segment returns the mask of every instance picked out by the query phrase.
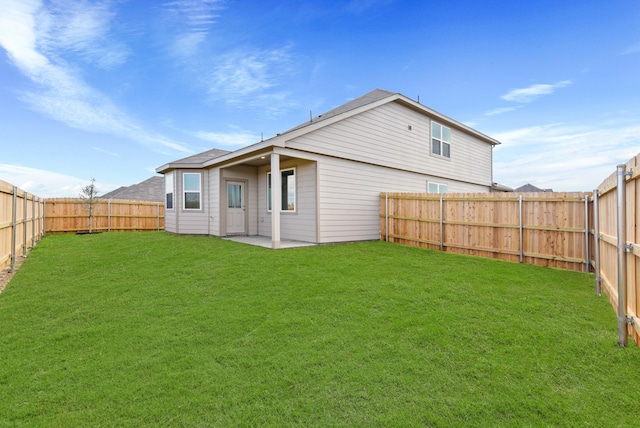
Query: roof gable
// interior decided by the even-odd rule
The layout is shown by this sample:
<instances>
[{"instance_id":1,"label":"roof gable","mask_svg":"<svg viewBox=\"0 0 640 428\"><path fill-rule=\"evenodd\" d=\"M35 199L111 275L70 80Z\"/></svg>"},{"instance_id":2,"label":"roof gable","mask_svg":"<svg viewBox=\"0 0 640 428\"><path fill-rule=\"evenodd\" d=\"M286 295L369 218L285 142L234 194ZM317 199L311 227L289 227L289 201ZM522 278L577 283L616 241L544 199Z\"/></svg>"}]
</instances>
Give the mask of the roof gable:
<instances>
[{"instance_id":1,"label":"roof gable","mask_svg":"<svg viewBox=\"0 0 640 428\"><path fill-rule=\"evenodd\" d=\"M252 155L259 151L263 151L272 147L286 147L286 141L353 116L368 110L373 109L390 102L397 102L406 107L442 122L447 125L457 128L471 135L488 144L495 145L500 144L498 141L470 127L437 112L401 94L381 89L376 89L328 111L271 138L237 150L232 152L214 149L166 164L156 169L157 172L163 173L175 168L206 168L214 165Z\"/></svg>"}]
</instances>

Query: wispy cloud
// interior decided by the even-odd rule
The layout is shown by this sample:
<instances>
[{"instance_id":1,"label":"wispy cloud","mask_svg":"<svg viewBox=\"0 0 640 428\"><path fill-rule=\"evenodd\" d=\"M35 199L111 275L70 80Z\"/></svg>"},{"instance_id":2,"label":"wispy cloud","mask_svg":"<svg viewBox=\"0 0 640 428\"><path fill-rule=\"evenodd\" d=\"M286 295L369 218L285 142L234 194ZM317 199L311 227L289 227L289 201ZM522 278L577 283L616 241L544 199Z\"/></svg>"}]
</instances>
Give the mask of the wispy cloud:
<instances>
[{"instance_id":1,"label":"wispy cloud","mask_svg":"<svg viewBox=\"0 0 640 428\"><path fill-rule=\"evenodd\" d=\"M260 136L254 134L248 131L243 131L236 131L227 133L200 131L195 133L194 136L202 140L214 143L217 145L226 146L245 146L253 144L260 141Z\"/></svg>"},{"instance_id":2,"label":"wispy cloud","mask_svg":"<svg viewBox=\"0 0 640 428\"><path fill-rule=\"evenodd\" d=\"M570 80L566 80L551 84L536 84L525 88L513 89L501 97L503 100L521 103L529 103L541 96L551 94L558 89L566 87L574 83Z\"/></svg>"},{"instance_id":3,"label":"wispy cloud","mask_svg":"<svg viewBox=\"0 0 640 428\"><path fill-rule=\"evenodd\" d=\"M111 15L106 8L81 2L73 4L72 10L68 16L61 13L66 0L45 5L38 1L8 0L0 17L0 44L6 51L13 65L38 86L38 90L23 92L19 97L32 108L71 127L91 132L99 132L126 138L150 146L159 151L170 149L182 152L190 152L182 144L148 131L116 106L105 96L85 82L78 67L70 65L64 57L71 50L87 54L107 33ZM113 57L108 62L111 66L121 60ZM45 24L37 27L41 21Z\"/></svg>"},{"instance_id":4,"label":"wispy cloud","mask_svg":"<svg viewBox=\"0 0 640 428\"><path fill-rule=\"evenodd\" d=\"M176 0L163 3L162 8L169 23L176 28L176 33L170 45L170 50L175 56L182 57L189 57L197 54L200 47L205 41L211 27L217 21L220 16L219 11L224 9L225 0Z\"/></svg>"},{"instance_id":5,"label":"wispy cloud","mask_svg":"<svg viewBox=\"0 0 640 428\"><path fill-rule=\"evenodd\" d=\"M22 189L39 197L47 198L56 197L78 197L82 191L82 187L87 185L91 178L81 178L58 173L51 171L9 164L0 164L0 178ZM107 183L96 182L96 185L101 193L106 193L118 187L119 186Z\"/></svg>"},{"instance_id":6,"label":"wispy cloud","mask_svg":"<svg viewBox=\"0 0 640 428\"><path fill-rule=\"evenodd\" d=\"M522 107L521 105L517 105L519 106L515 106L498 108L488 111L484 113L484 116L489 117L498 115L510 112L518 109Z\"/></svg>"},{"instance_id":7,"label":"wispy cloud","mask_svg":"<svg viewBox=\"0 0 640 428\"><path fill-rule=\"evenodd\" d=\"M621 52L620 55L629 55L633 54L640 53L640 42L637 43L628 47Z\"/></svg>"},{"instance_id":8,"label":"wispy cloud","mask_svg":"<svg viewBox=\"0 0 640 428\"><path fill-rule=\"evenodd\" d=\"M280 89L281 82L286 82L295 72L294 61L290 45L280 48L265 50L237 50L217 57L212 71L203 77L203 82L213 100L222 100L229 106L236 106L260 110L265 116L275 118L280 117L295 104L289 99L291 92Z\"/></svg>"},{"instance_id":9,"label":"wispy cloud","mask_svg":"<svg viewBox=\"0 0 640 428\"><path fill-rule=\"evenodd\" d=\"M97 147L92 147L93 150L113 157L119 157L122 156L118 153L110 151Z\"/></svg>"},{"instance_id":10,"label":"wispy cloud","mask_svg":"<svg viewBox=\"0 0 640 428\"><path fill-rule=\"evenodd\" d=\"M278 84L280 75L288 72L291 67L291 56L289 47L269 50L255 50L251 51L239 50L230 53L219 58L219 64L209 76L209 91L213 94L222 94L232 102L236 99L272 88Z\"/></svg>"},{"instance_id":11,"label":"wispy cloud","mask_svg":"<svg viewBox=\"0 0 640 428\"><path fill-rule=\"evenodd\" d=\"M542 188L551 188L562 191L574 190L587 191L594 189L614 170L617 164L626 161L640 152L640 124L630 122L608 127L599 128L588 126L577 126L558 123L512 130L491 134L504 144L495 148L494 180L513 187L517 187L528 182Z\"/></svg>"},{"instance_id":12,"label":"wispy cloud","mask_svg":"<svg viewBox=\"0 0 640 428\"><path fill-rule=\"evenodd\" d=\"M42 50L45 55L58 59L69 54L78 56L88 62L103 68L110 68L120 65L125 62L130 53L127 47L110 34L111 25L116 15L107 3L91 3L66 0L60 0L49 3L46 7L41 8L36 17L36 27L38 47Z\"/></svg>"}]
</instances>

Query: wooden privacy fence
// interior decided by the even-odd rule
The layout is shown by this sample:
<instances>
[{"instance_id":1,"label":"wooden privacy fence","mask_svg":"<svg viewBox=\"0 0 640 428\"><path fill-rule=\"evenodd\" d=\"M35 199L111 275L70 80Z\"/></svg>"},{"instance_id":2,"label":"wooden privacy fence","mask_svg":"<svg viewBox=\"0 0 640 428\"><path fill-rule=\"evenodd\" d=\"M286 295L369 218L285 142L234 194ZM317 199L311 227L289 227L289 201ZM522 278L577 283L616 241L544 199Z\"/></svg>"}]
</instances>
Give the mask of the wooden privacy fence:
<instances>
[{"instance_id":1,"label":"wooden privacy fence","mask_svg":"<svg viewBox=\"0 0 640 428\"><path fill-rule=\"evenodd\" d=\"M589 270L589 236L588 219L590 193L531 193L525 194L503 193L440 194L382 193L381 198L381 239L393 242L452 252L560 268L585 271Z\"/></svg>"},{"instance_id":2,"label":"wooden privacy fence","mask_svg":"<svg viewBox=\"0 0 640 428\"><path fill-rule=\"evenodd\" d=\"M596 281L596 289L598 294L604 289L618 316L619 344L626 345L627 335L631 335L636 343L640 345L640 272L640 182L640 154L623 165L619 165L615 173L611 174L594 192L594 221Z\"/></svg>"},{"instance_id":3,"label":"wooden privacy fence","mask_svg":"<svg viewBox=\"0 0 640 428\"><path fill-rule=\"evenodd\" d=\"M13 269L19 256L25 256L29 250L44 236L44 199L38 197L24 191L0 179L0 271L9 265Z\"/></svg>"},{"instance_id":4,"label":"wooden privacy fence","mask_svg":"<svg viewBox=\"0 0 640 428\"><path fill-rule=\"evenodd\" d=\"M98 199L93 208L92 231L96 232L149 231L164 229L164 204L160 202ZM87 201L82 199L58 198L46 200L46 234L53 234L84 232L89 231L89 221Z\"/></svg>"},{"instance_id":5,"label":"wooden privacy fence","mask_svg":"<svg viewBox=\"0 0 640 428\"><path fill-rule=\"evenodd\" d=\"M592 193L522 193L432 194L398 193L382 193L380 207L381 239L391 242L531 264L595 273L597 295L604 289L618 315L619 344L626 347L628 334L640 345L640 210L640 154L621 166Z\"/></svg>"}]
</instances>

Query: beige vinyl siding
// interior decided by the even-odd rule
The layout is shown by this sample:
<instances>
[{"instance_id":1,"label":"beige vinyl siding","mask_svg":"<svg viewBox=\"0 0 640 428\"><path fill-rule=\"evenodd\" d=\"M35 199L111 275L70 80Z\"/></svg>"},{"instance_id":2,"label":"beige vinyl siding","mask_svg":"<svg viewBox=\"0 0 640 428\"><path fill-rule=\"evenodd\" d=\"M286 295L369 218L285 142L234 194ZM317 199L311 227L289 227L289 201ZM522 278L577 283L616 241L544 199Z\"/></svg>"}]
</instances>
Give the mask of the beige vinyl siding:
<instances>
[{"instance_id":1,"label":"beige vinyl siding","mask_svg":"<svg viewBox=\"0 0 640 428\"><path fill-rule=\"evenodd\" d=\"M488 187L409 172L362 163L352 162L335 158L326 157L317 163L318 175L318 188L320 204L319 233L319 243L342 242L379 239L379 196L381 192L426 192L427 180L447 184L449 192L477 192L488 191Z\"/></svg>"},{"instance_id":2,"label":"beige vinyl siding","mask_svg":"<svg viewBox=\"0 0 640 428\"><path fill-rule=\"evenodd\" d=\"M177 229L176 227L177 223L176 214L176 210L174 209L172 210L165 210L164 219L165 217L165 231L172 233L177 233Z\"/></svg>"},{"instance_id":3,"label":"beige vinyl siding","mask_svg":"<svg viewBox=\"0 0 640 428\"><path fill-rule=\"evenodd\" d=\"M451 159L431 155L430 142L430 134L431 118L396 103L389 103L286 142L286 147L312 152L420 173L490 186L492 181L491 168L492 146L442 121L437 122L451 128Z\"/></svg>"},{"instance_id":4,"label":"beige vinyl siding","mask_svg":"<svg viewBox=\"0 0 640 428\"><path fill-rule=\"evenodd\" d=\"M306 160L296 159L281 163L281 169L296 168L296 212L290 212L282 211L280 216L281 222L281 239L288 239L309 242L317 242L317 222L316 209L317 205L316 188L316 164ZM258 234L262 236L271 236L271 213L267 211L267 181L266 177L271 168L266 166L259 169L258 180Z\"/></svg>"},{"instance_id":5,"label":"beige vinyl siding","mask_svg":"<svg viewBox=\"0 0 640 428\"><path fill-rule=\"evenodd\" d=\"M178 209L176 205L176 187L175 183L176 171L170 171L171 177L173 181L173 209L165 209L164 217L165 219L165 231L172 233L178 233L178 229L177 224L178 218L176 214ZM166 191L164 195L165 199L165 206L166 204ZM165 182L167 178L165 173L164 178Z\"/></svg>"},{"instance_id":6,"label":"beige vinyl siding","mask_svg":"<svg viewBox=\"0 0 640 428\"><path fill-rule=\"evenodd\" d=\"M190 170L177 170L176 190L178 199L177 209L179 209L179 233L184 234L209 234L209 216L208 212L209 204L209 177L208 170ZM183 181L183 173L201 173L201 210L184 210Z\"/></svg>"},{"instance_id":7,"label":"beige vinyl siding","mask_svg":"<svg viewBox=\"0 0 640 428\"><path fill-rule=\"evenodd\" d=\"M244 166L235 166L222 169L222 182L219 187L223 190L218 199L219 202L220 212L217 217L221 219L220 226L220 230L218 236L226 236L226 209L227 205L226 194L226 181L230 181L237 180L245 183L244 196L245 197L244 204L246 210L245 225L247 235L258 235L258 222L256 221L258 214L258 170L256 167Z\"/></svg>"},{"instance_id":8,"label":"beige vinyl siding","mask_svg":"<svg viewBox=\"0 0 640 428\"><path fill-rule=\"evenodd\" d=\"M221 171L220 168L213 168L208 171L209 181L209 235L221 236L221 227L222 219L220 207L220 203L221 199L220 192Z\"/></svg>"}]
</instances>

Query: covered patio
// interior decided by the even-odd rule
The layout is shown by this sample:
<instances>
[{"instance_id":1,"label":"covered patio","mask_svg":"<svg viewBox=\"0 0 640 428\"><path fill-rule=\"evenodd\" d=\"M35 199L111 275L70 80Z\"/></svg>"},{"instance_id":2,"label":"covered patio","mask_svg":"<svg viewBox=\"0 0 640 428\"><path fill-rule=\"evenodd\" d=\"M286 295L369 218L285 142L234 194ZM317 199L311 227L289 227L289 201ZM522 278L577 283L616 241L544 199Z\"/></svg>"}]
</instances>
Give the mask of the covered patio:
<instances>
[{"instance_id":1,"label":"covered patio","mask_svg":"<svg viewBox=\"0 0 640 428\"><path fill-rule=\"evenodd\" d=\"M240 243L267 248L274 248L273 245L272 238L265 236L230 236L221 239L223 239ZM305 247L315 246L319 244L307 242L288 240L281 240L279 245L276 249L296 248Z\"/></svg>"}]
</instances>

